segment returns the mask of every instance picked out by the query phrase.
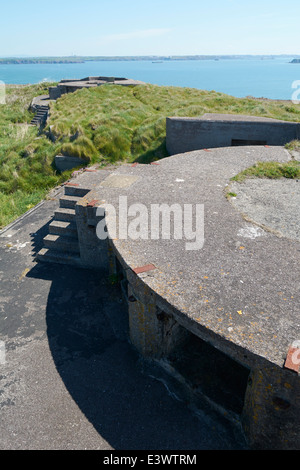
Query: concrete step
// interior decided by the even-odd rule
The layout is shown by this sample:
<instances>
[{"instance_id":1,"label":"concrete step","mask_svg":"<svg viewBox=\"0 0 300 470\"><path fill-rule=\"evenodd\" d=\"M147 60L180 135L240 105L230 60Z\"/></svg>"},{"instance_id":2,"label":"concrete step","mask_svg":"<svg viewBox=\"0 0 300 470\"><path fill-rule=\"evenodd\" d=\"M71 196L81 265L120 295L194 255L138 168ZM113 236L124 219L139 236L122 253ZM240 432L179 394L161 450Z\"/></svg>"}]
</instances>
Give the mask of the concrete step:
<instances>
[{"instance_id":1,"label":"concrete step","mask_svg":"<svg viewBox=\"0 0 300 470\"><path fill-rule=\"evenodd\" d=\"M77 239L77 228L76 223L72 222L65 221L53 220L49 225L49 232L50 234L59 235L64 235Z\"/></svg>"},{"instance_id":2,"label":"concrete step","mask_svg":"<svg viewBox=\"0 0 300 470\"><path fill-rule=\"evenodd\" d=\"M59 208L55 210L54 216L55 220L62 221L72 222L75 221L75 210L73 209L63 208Z\"/></svg>"},{"instance_id":3,"label":"concrete step","mask_svg":"<svg viewBox=\"0 0 300 470\"><path fill-rule=\"evenodd\" d=\"M55 251L48 248L42 248L37 255L37 260L41 261L42 262L48 262L55 263L72 265L76 266L81 267L82 265L79 254L74 253L66 252Z\"/></svg>"},{"instance_id":4,"label":"concrete step","mask_svg":"<svg viewBox=\"0 0 300 470\"><path fill-rule=\"evenodd\" d=\"M63 235L51 234L46 235L43 240L44 241L44 245L46 248L50 248L53 250L58 251L62 251L74 253L79 253L79 247L78 240L74 238Z\"/></svg>"},{"instance_id":5,"label":"concrete step","mask_svg":"<svg viewBox=\"0 0 300 470\"><path fill-rule=\"evenodd\" d=\"M82 197L86 195L86 194L91 190L80 186L79 183L77 186L75 182L73 187L73 185L71 185L65 184L64 189L65 195L68 196Z\"/></svg>"},{"instance_id":6,"label":"concrete step","mask_svg":"<svg viewBox=\"0 0 300 470\"><path fill-rule=\"evenodd\" d=\"M41 110L39 110L35 115L31 121L31 123L40 123L41 121L46 119L47 115L47 111Z\"/></svg>"},{"instance_id":7,"label":"concrete step","mask_svg":"<svg viewBox=\"0 0 300 470\"><path fill-rule=\"evenodd\" d=\"M45 119L41 118L36 118L36 117L32 119L31 124L35 124L33 123L39 124Z\"/></svg>"},{"instance_id":8,"label":"concrete step","mask_svg":"<svg viewBox=\"0 0 300 470\"><path fill-rule=\"evenodd\" d=\"M76 204L81 198L82 197L74 196L65 195L61 197L59 201L60 208L69 208L74 209L76 205Z\"/></svg>"}]
</instances>

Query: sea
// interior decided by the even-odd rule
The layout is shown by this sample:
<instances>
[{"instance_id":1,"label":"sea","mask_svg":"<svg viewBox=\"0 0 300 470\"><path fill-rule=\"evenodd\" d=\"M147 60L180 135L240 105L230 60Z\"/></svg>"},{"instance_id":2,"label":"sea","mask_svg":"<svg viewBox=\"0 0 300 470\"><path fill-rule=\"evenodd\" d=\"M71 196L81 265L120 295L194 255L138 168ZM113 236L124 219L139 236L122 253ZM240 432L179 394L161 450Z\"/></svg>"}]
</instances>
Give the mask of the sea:
<instances>
[{"instance_id":1,"label":"sea","mask_svg":"<svg viewBox=\"0 0 300 470\"><path fill-rule=\"evenodd\" d=\"M0 64L0 80L6 84L34 84L42 82L59 81L63 79L83 78L89 76L102 76L130 78L161 86L189 87L204 90L213 90L236 97L244 97L248 96L263 98L284 100L299 99L300 95L300 63L290 63L293 57L279 56L273 58L247 58L208 60L164 60L160 61L148 60L87 61L83 63L65 64Z\"/></svg>"}]
</instances>

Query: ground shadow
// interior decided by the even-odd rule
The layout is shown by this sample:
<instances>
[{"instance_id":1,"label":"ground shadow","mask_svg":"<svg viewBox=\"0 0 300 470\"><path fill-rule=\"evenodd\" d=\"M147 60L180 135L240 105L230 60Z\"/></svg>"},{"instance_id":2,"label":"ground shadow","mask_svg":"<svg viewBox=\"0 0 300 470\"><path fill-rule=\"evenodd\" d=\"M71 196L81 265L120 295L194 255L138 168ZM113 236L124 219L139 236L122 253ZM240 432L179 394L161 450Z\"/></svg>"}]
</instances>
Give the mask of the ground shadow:
<instances>
[{"instance_id":1,"label":"ground shadow","mask_svg":"<svg viewBox=\"0 0 300 470\"><path fill-rule=\"evenodd\" d=\"M61 265L38 263L27 276L34 278L52 280L47 303L46 317L49 346L58 372L71 396L100 435L116 450L148 449L235 449L240 447L232 431L222 429L205 418L200 419L187 408L186 403L176 400L170 396L162 382L142 372L141 360L128 342L128 322L127 307L122 299L119 287L110 284L106 272L80 269Z\"/></svg>"},{"instance_id":2,"label":"ground shadow","mask_svg":"<svg viewBox=\"0 0 300 470\"><path fill-rule=\"evenodd\" d=\"M31 244L33 256L36 256L40 250L44 247L44 243L43 240L46 235L48 235L49 231L49 226L52 221L53 221L54 217L52 217L48 222L41 227L35 232L30 233L31 240Z\"/></svg>"},{"instance_id":3,"label":"ground shadow","mask_svg":"<svg viewBox=\"0 0 300 470\"><path fill-rule=\"evenodd\" d=\"M140 155L135 159L135 162L137 162L141 164L148 164L166 157L169 156L166 147L166 138L164 138L160 144L155 148L147 151Z\"/></svg>"}]
</instances>

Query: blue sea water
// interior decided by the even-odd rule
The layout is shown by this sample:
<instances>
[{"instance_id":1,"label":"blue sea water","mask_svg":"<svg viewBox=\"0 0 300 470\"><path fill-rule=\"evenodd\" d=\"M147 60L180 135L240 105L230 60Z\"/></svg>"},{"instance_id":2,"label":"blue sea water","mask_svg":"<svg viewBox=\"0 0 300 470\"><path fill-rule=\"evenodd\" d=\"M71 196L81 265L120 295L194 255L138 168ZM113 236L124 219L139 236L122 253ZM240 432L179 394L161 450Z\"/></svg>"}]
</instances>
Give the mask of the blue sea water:
<instances>
[{"instance_id":1,"label":"blue sea water","mask_svg":"<svg viewBox=\"0 0 300 470\"><path fill-rule=\"evenodd\" d=\"M253 96L274 99L292 99L292 93L296 91L292 86L295 81L300 81L300 64L291 64L292 57L277 57L273 59L263 59L258 58L242 59L198 60L173 60L156 63L150 61L102 61L73 64L22 64L0 65L0 80L7 84L32 84L44 81L57 81L68 78L83 78L87 76L117 76L135 79L158 85L189 87L205 90L213 90L237 97Z\"/></svg>"}]
</instances>

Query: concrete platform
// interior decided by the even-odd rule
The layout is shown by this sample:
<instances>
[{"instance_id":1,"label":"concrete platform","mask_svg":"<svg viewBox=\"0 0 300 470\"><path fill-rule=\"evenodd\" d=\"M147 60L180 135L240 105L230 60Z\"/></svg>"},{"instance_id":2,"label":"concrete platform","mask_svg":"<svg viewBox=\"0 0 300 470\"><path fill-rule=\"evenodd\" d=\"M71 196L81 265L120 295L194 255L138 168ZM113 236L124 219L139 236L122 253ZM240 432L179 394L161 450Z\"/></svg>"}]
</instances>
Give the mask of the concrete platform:
<instances>
[{"instance_id":1,"label":"concrete platform","mask_svg":"<svg viewBox=\"0 0 300 470\"><path fill-rule=\"evenodd\" d=\"M124 214L118 212L120 196L127 196L127 205L142 204L150 211L153 204L204 204L204 246L196 251L186 251L186 240L150 239L120 239L116 237L110 241L113 271L122 274L127 286L131 340L141 354L176 369L176 351L187 352L187 344L194 344L198 352L204 342L214 348L206 354L211 354L211 367L217 369L215 351L220 352L242 367L237 374L242 383L239 392L240 405L226 408L226 398L209 396L207 400L235 420L240 421L251 446L266 448L299 448L299 374L284 367L290 346L300 339L299 308L300 301L299 290L300 258L299 241L280 236L267 228L263 229L245 218L225 197L225 190L232 176L259 161L289 161L291 157L283 147L252 146L202 150L178 155L164 159L153 165L132 165L118 168L83 198L76 206L77 215L92 200L95 206L107 203L114 206L119 220ZM108 212L106 219L108 231L112 230L113 226ZM191 378L181 371L180 376L189 383ZM226 387L226 378L220 387ZM150 265L148 272L142 268ZM228 389L224 395L233 393Z\"/></svg>"},{"instance_id":2,"label":"concrete platform","mask_svg":"<svg viewBox=\"0 0 300 470\"><path fill-rule=\"evenodd\" d=\"M299 365L291 362L291 351L298 353L300 336L299 309L300 248L299 239L275 228L285 220L280 217L265 224L251 212L251 200L246 198L250 215L242 212L245 205L238 206L239 197L231 201L226 198L226 191L231 188L230 178L258 161L287 162L292 158L288 151L278 146L247 146L200 150L172 156L149 165L131 164L108 169L79 172L65 186L65 195L80 196L73 210L77 228L81 266L95 269L106 264L109 268L111 277L120 283L127 303L130 341L142 357L158 365L183 388L187 401L203 408L203 403L236 426L251 448L276 449L300 449L300 392ZM162 236L162 222L158 223L159 233L152 237L150 219L146 231L137 218L145 209L149 217L154 204L166 204L167 208L204 205L204 242L195 251L186 249L191 240L180 238ZM298 192L297 181L285 181L284 188L287 198L272 197L272 188L266 199L260 188L256 186L257 199L266 202L264 210L267 215L276 214L276 203L290 205L288 223L293 219L293 233L299 229L299 217L296 206L292 204L293 193ZM126 221L127 225L143 231L143 238L127 236L129 232L113 233L121 220ZM98 230L101 226L106 228L111 236L109 240L100 240ZM99 206L105 212L105 218L99 214Z\"/></svg>"},{"instance_id":3,"label":"concrete platform","mask_svg":"<svg viewBox=\"0 0 300 470\"><path fill-rule=\"evenodd\" d=\"M119 183L109 187L105 179L89 196L104 200L118 208L118 196L127 195L128 205L139 202L150 208L151 204L197 203L205 205L205 242L203 248L196 252L185 250L185 240L112 240L113 244L130 269L152 263L158 268L143 280L188 316L234 343L249 347L249 351L260 354L262 346L265 358L280 366L290 341L298 339L294 329L299 298L293 295L298 291L298 277L299 245L291 240L278 237L266 231L252 240L243 231L249 224L237 210L225 199L224 189L232 176L258 161L287 161L291 158L283 148L246 147L242 148L215 149L208 152L198 151L172 157L159 161L157 165L142 165L121 167L114 172L122 181L132 176L136 177L133 183L123 189ZM284 331L280 331L279 324L274 325L274 320L279 319L286 309L292 322L286 321ZM244 315L237 315L234 320L236 327L228 332L232 322L225 312L237 313L241 309ZM288 301L281 302L277 292L284 291ZM267 330L269 309L273 328ZM205 295L198 290L201 282ZM247 328L251 330L252 338L247 335ZM180 299L173 299L176 294L180 294ZM204 296L210 302L203 302ZM274 329L278 334L273 338ZM202 318L197 318L201 311ZM260 329L263 325L263 335ZM255 326L250 323L255 321Z\"/></svg>"},{"instance_id":4,"label":"concrete platform","mask_svg":"<svg viewBox=\"0 0 300 470\"><path fill-rule=\"evenodd\" d=\"M109 83L111 84L123 86L134 86L145 85L145 82L128 78L120 77L108 77L98 76L96 77L86 77L82 79L65 79L60 81L57 86L49 88L49 93L50 99L55 100L61 96L66 93L71 93L84 88L91 88L104 85Z\"/></svg>"},{"instance_id":5,"label":"concrete platform","mask_svg":"<svg viewBox=\"0 0 300 470\"><path fill-rule=\"evenodd\" d=\"M39 95L35 97L34 97L32 101L30 106L33 111L37 111L38 108L42 106L49 106L51 101L50 100L50 96L48 95Z\"/></svg>"},{"instance_id":6,"label":"concrete platform","mask_svg":"<svg viewBox=\"0 0 300 470\"><path fill-rule=\"evenodd\" d=\"M55 209L59 206L60 190L0 232L0 296L1 300L0 339L5 345L5 361L0 353L0 450L100 450L108 454L121 451L148 450L153 454L153 450L228 450L245 449L244 441L231 425L211 414L197 413L188 408L166 375L142 362L128 341L127 309L118 289L108 278L106 267L99 266L97 271L56 264L36 263L36 255L41 248ZM105 454L96 453L97 464L101 464Z\"/></svg>"}]
</instances>

